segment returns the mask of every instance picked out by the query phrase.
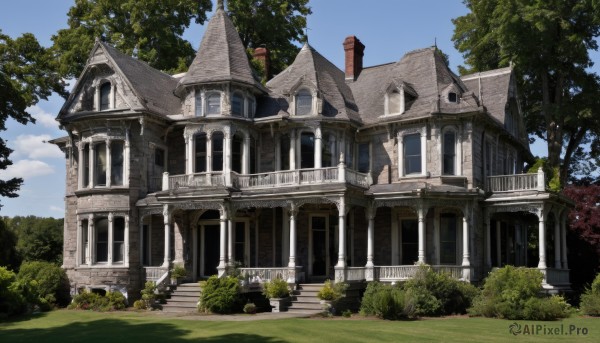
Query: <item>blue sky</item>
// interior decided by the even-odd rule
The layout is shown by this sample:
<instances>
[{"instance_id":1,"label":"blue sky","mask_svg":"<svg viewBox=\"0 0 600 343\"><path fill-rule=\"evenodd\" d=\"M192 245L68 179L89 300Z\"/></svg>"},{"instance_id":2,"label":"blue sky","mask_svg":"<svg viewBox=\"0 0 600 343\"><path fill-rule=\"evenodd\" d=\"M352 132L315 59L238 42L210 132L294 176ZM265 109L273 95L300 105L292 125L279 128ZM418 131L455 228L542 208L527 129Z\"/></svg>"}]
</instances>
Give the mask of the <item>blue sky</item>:
<instances>
[{"instance_id":1,"label":"blue sky","mask_svg":"<svg viewBox=\"0 0 600 343\"><path fill-rule=\"evenodd\" d=\"M396 61L409 51L434 45L435 41L440 49L449 55L452 69L463 63L462 56L454 49L451 39L453 27L450 19L466 14L467 10L460 0L409 0L405 1L391 0L311 0L313 13L308 19L308 32L310 44L338 67L343 68L344 54L342 43L347 35L356 35L365 45L364 65L369 66ZM25 179L18 198L1 198L0 202L3 206L0 210L0 216L31 215L60 218L64 216L65 170L65 158L58 148L43 141L65 135L54 120L64 101L59 96L53 96L47 101L42 101L29 110L38 122L24 126L14 122L7 122L8 130L0 133L14 151L11 157L14 165L0 173L1 178L17 176ZM58 30L67 27L67 13L74 0L15 0L2 2L0 14L0 29L6 34L14 38L26 32L32 32L43 46L51 46L51 37ZM184 36L197 49L204 30L202 26L194 25L189 27ZM545 154L545 149L543 145L532 148L534 154Z\"/></svg>"}]
</instances>

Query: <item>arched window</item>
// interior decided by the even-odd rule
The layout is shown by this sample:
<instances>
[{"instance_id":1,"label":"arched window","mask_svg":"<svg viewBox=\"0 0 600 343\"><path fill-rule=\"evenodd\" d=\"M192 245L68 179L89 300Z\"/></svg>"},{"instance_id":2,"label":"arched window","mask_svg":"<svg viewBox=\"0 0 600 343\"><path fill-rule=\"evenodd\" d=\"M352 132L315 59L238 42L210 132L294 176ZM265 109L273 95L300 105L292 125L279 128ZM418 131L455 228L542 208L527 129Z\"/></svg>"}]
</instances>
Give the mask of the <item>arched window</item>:
<instances>
[{"instance_id":1,"label":"arched window","mask_svg":"<svg viewBox=\"0 0 600 343\"><path fill-rule=\"evenodd\" d=\"M300 165L302 169L309 168L314 168L314 134L312 133L305 132L301 134L301 158Z\"/></svg>"},{"instance_id":2,"label":"arched window","mask_svg":"<svg viewBox=\"0 0 600 343\"><path fill-rule=\"evenodd\" d=\"M454 131L448 130L443 133L443 140L442 145L443 157L442 161L443 165L443 175L455 175L456 171L456 135Z\"/></svg>"},{"instance_id":3,"label":"arched window","mask_svg":"<svg viewBox=\"0 0 600 343\"><path fill-rule=\"evenodd\" d=\"M244 97L238 92L236 92L232 94L231 111L232 115L237 116L243 116L244 114Z\"/></svg>"},{"instance_id":4,"label":"arched window","mask_svg":"<svg viewBox=\"0 0 600 343\"><path fill-rule=\"evenodd\" d=\"M223 133L217 132L212 135L212 171L223 171L223 161L224 153L223 149L224 137Z\"/></svg>"},{"instance_id":5,"label":"arched window","mask_svg":"<svg viewBox=\"0 0 600 343\"><path fill-rule=\"evenodd\" d=\"M196 91L195 96L195 116L199 116L197 117L203 116L203 107L202 94L200 91Z\"/></svg>"},{"instance_id":6,"label":"arched window","mask_svg":"<svg viewBox=\"0 0 600 343\"><path fill-rule=\"evenodd\" d=\"M410 174L420 174L422 166L421 165L421 150L420 135L418 134L405 135L403 140L404 154L404 171L405 175Z\"/></svg>"},{"instance_id":7,"label":"arched window","mask_svg":"<svg viewBox=\"0 0 600 343\"><path fill-rule=\"evenodd\" d=\"M296 105L295 112L296 115L306 115L312 113L312 95L307 89L302 89L296 94L295 101Z\"/></svg>"},{"instance_id":8,"label":"arched window","mask_svg":"<svg viewBox=\"0 0 600 343\"><path fill-rule=\"evenodd\" d=\"M206 105L207 114L210 115L221 114L221 97L220 93L212 93L210 94L209 94L206 101L207 101L207 107Z\"/></svg>"},{"instance_id":9,"label":"arched window","mask_svg":"<svg viewBox=\"0 0 600 343\"><path fill-rule=\"evenodd\" d=\"M207 138L205 133L200 133L195 136L195 163L194 172L197 173L206 172L207 170L206 160L207 150Z\"/></svg>"},{"instance_id":10,"label":"arched window","mask_svg":"<svg viewBox=\"0 0 600 343\"><path fill-rule=\"evenodd\" d=\"M100 111L110 109L110 102L111 86L110 82L106 82L101 85L100 90Z\"/></svg>"},{"instance_id":11,"label":"arched window","mask_svg":"<svg viewBox=\"0 0 600 343\"><path fill-rule=\"evenodd\" d=\"M401 100L402 102L400 91L397 89L388 94L388 113L391 114L401 113L402 112L401 107Z\"/></svg>"},{"instance_id":12,"label":"arched window","mask_svg":"<svg viewBox=\"0 0 600 343\"><path fill-rule=\"evenodd\" d=\"M453 103L457 103L458 102L458 98L457 93L453 92L449 92L451 93L448 93L448 101Z\"/></svg>"}]
</instances>

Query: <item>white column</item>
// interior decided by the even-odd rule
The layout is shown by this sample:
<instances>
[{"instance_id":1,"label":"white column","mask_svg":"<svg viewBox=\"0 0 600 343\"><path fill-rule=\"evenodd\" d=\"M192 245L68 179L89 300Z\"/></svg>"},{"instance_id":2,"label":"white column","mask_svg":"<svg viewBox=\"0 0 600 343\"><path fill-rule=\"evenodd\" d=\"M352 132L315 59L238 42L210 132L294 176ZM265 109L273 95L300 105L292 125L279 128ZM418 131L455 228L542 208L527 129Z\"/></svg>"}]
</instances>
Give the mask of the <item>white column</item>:
<instances>
[{"instance_id":1,"label":"white column","mask_svg":"<svg viewBox=\"0 0 600 343\"><path fill-rule=\"evenodd\" d=\"M176 221L173 221L172 226L173 224L173 231L174 251L174 255L173 264L184 264L183 257L184 243L182 231L182 225Z\"/></svg>"},{"instance_id":2,"label":"white column","mask_svg":"<svg viewBox=\"0 0 600 343\"><path fill-rule=\"evenodd\" d=\"M195 149L195 145L193 139L194 139L194 135L189 134L191 135L185 136L184 137L185 141L186 161L186 166L185 173L188 174L192 174L194 171L194 166L193 168L195 157L194 151Z\"/></svg>"},{"instance_id":3,"label":"white column","mask_svg":"<svg viewBox=\"0 0 600 343\"><path fill-rule=\"evenodd\" d=\"M82 265L82 252L85 248L83 240L83 231L82 224L81 220L79 216L76 217L77 222L77 226L76 245L76 266L78 266Z\"/></svg>"},{"instance_id":4,"label":"white column","mask_svg":"<svg viewBox=\"0 0 600 343\"><path fill-rule=\"evenodd\" d=\"M290 133L290 139L289 156L289 160L290 170L295 170L296 168L296 134L295 130L291 130Z\"/></svg>"},{"instance_id":5,"label":"white column","mask_svg":"<svg viewBox=\"0 0 600 343\"><path fill-rule=\"evenodd\" d=\"M339 206L338 211L338 230L339 234L338 241L338 260L336 268L346 268L346 234L345 219L346 209L345 198L341 197Z\"/></svg>"},{"instance_id":6,"label":"white column","mask_svg":"<svg viewBox=\"0 0 600 343\"><path fill-rule=\"evenodd\" d=\"M223 150L224 158L224 163L223 170L225 178L224 178L226 187L227 186L231 186L232 185L231 180L231 171L232 159L231 148L232 146L231 141L232 141L230 133L226 133L224 136L224 152Z\"/></svg>"},{"instance_id":7,"label":"white column","mask_svg":"<svg viewBox=\"0 0 600 343\"><path fill-rule=\"evenodd\" d=\"M227 215L228 215L227 211L224 207L222 210L221 208L220 223L220 245L219 264L217 268L219 276L223 276L225 272L226 262L226 250L227 244L226 246L227 232Z\"/></svg>"},{"instance_id":8,"label":"white column","mask_svg":"<svg viewBox=\"0 0 600 343\"><path fill-rule=\"evenodd\" d=\"M123 259L124 257L124 262L123 262L125 266L128 266L129 262L129 216L125 216L124 219L124 226L125 224L124 231L124 254Z\"/></svg>"},{"instance_id":9,"label":"white column","mask_svg":"<svg viewBox=\"0 0 600 343\"><path fill-rule=\"evenodd\" d=\"M538 243L539 247L539 258L538 269L547 269L546 260L546 245L545 247L546 242L545 235L546 237L545 226L545 214L543 209L541 209L539 217L539 226L538 231L539 239Z\"/></svg>"},{"instance_id":10,"label":"white column","mask_svg":"<svg viewBox=\"0 0 600 343\"><path fill-rule=\"evenodd\" d=\"M427 146L427 139L425 130L424 129L420 136L421 146L421 173L424 177L425 176L427 172L427 166L426 164L427 160L426 156Z\"/></svg>"},{"instance_id":11,"label":"white column","mask_svg":"<svg viewBox=\"0 0 600 343\"><path fill-rule=\"evenodd\" d=\"M322 168L322 139L321 128L317 127L315 131L314 138L314 168Z\"/></svg>"},{"instance_id":12,"label":"white column","mask_svg":"<svg viewBox=\"0 0 600 343\"><path fill-rule=\"evenodd\" d=\"M242 164L242 174L246 175L250 173L250 151L251 139L248 133L244 138L242 156L243 163Z\"/></svg>"},{"instance_id":13,"label":"white column","mask_svg":"<svg viewBox=\"0 0 600 343\"><path fill-rule=\"evenodd\" d=\"M129 129L126 129L126 137L124 142L123 161L123 186L128 186L129 184L130 166L130 148ZM166 170L166 165L165 168Z\"/></svg>"},{"instance_id":14,"label":"white column","mask_svg":"<svg viewBox=\"0 0 600 343\"><path fill-rule=\"evenodd\" d=\"M170 256L170 228L172 216L169 210L168 205L165 205L163 209L164 231L164 258L162 268L169 268Z\"/></svg>"},{"instance_id":15,"label":"white column","mask_svg":"<svg viewBox=\"0 0 600 343\"><path fill-rule=\"evenodd\" d=\"M290 233L289 237L290 241L289 254L289 258L288 267L292 268L296 267L296 258L295 260L296 252L296 217L298 213L298 210L295 205L292 205L289 211L290 227Z\"/></svg>"},{"instance_id":16,"label":"white column","mask_svg":"<svg viewBox=\"0 0 600 343\"><path fill-rule=\"evenodd\" d=\"M233 215L233 214L230 213L230 215L227 221L227 265L232 266L233 266L235 261L238 257L237 256L233 257L234 252L234 248L233 250L234 244L234 224L232 219Z\"/></svg>"},{"instance_id":17,"label":"white column","mask_svg":"<svg viewBox=\"0 0 600 343\"><path fill-rule=\"evenodd\" d=\"M397 138L398 144L397 143L398 151L398 176L401 177L405 175L403 163L404 162L403 158L404 153L403 148L403 137L399 134Z\"/></svg>"},{"instance_id":18,"label":"white column","mask_svg":"<svg viewBox=\"0 0 600 343\"><path fill-rule=\"evenodd\" d=\"M208 173L212 172L213 168L212 167L212 153L213 155L212 148L212 135L209 131L206 135L206 172Z\"/></svg>"},{"instance_id":19,"label":"white column","mask_svg":"<svg viewBox=\"0 0 600 343\"><path fill-rule=\"evenodd\" d=\"M418 209L418 261L420 265L425 263L425 233L424 212L423 205L420 205Z\"/></svg>"},{"instance_id":20,"label":"white column","mask_svg":"<svg viewBox=\"0 0 600 343\"><path fill-rule=\"evenodd\" d=\"M491 229L490 216L487 212L487 209L486 212L484 216L485 224L484 222L486 235L485 237L486 241L486 267L488 270L491 269L492 264L491 255Z\"/></svg>"},{"instance_id":21,"label":"white column","mask_svg":"<svg viewBox=\"0 0 600 343\"><path fill-rule=\"evenodd\" d=\"M83 150L85 145L82 140L81 142L80 140L78 147L78 189L83 189L83 188L88 185L83 186L84 165L83 166L84 158L84 150Z\"/></svg>"},{"instance_id":22,"label":"white column","mask_svg":"<svg viewBox=\"0 0 600 343\"><path fill-rule=\"evenodd\" d=\"M112 213L109 213L108 218L108 266L112 265L113 261L113 253L114 237L113 233L114 229L114 217Z\"/></svg>"},{"instance_id":23,"label":"white column","mask_svg":"<svg viewBox=\"0 0 600 343\"><path fill-rule=\"evenodd\" d=\"M463 216L463 236L462 234L463 243L462 241L463 247L463 253L462 266L470 266L470 258L469 243L470 239L469 232L469 227L468 223L467 216L465 213Z\"/></svg>"},{"instance_id":24,"label":"white column","mask_svg":"<svg viewBox=\"0 0 600 343\"><path fill-rule=\"evenodd\" d=\"M496 222L496 251L497 267L502 267L501 256L501 242L502 238L501 229L501 223L498 219Z\"/></svg>"},{"instance_id":25,"label":"white column","mask_svg":"<svg viewBox=\"0 0 600 343\"><path fill-rule=\"evenodd\" d=\"M89 214L88 219L88 247L86 251L86 261L88 266L92 266L92 248L93 250L95 244L94 229L94 216Z\"/></svg>"},{"instance_id":26,"label":"white column","mask_svg":"<svg viewBox=\"0 0 600 343\"><path fill-rule=\"evenodd\" d=\"M277 141L275 145L275 169L276 171L280 171L282 167L281 154L281 136L279 135L276 136L277 140Z\"/></svg>"},{"instance_id":27,"label":"white column","mask_svg":"<svg viewBox=\"0 0 600 343\"><path fill-rule=\"evenodd\" d=\"M112 166L111 145L111 140L107 138L106 143L106 187L111 187L111 183L112 176L111 178L112 172Z\"/></svg>"},{"instance_id":28,"label":"white column","mask_svg":"<svg viewBox=\"0 0 600 343\"><path fill-rule=\"evenodd\" d=\"M562 260L562 268L564 269L568 269L567 252L567 244L566 240L567 222L566 224L567 217L567 209L563 210L563 214L561 217L561 240L562 246L561 250Z\"/></svg>"},{"instance_id":29,"label":"white column","mask_svg":"<svg viewBox=\"0 0 600 343\"><path fill-rule=\"evenodd\" d=\"M554 235L554 250L555 268L557 269L561 269L561 241L560 224L560 220L556 214L555 212Z\"/></svg>"},{"instance_id":30,"label":"white column","mask_svg":"<svg viewBox=\"0 0 600 343\"><path fill-rule=\"evenodd\" d=\"M368 206L366 209L366 215L368 222L367 246L367 260L366 267L370 268L374 267L374 224L375 208L372 206Z\"/></svg>"},{"instance_id":31,"label":"white column","mask_svg":"<svg viewBox=\"0 0 600 343\"><path fill-rule=\"evenodd\" d=\"M95 146L92 142L90 142L89 147L90 151L89 156L89 181L88 179L89 184L88 187L91 188L94 186L95 182L95 172L96 174L95 167L95 159L96 155Z\"/></svg>"}]
</instances>

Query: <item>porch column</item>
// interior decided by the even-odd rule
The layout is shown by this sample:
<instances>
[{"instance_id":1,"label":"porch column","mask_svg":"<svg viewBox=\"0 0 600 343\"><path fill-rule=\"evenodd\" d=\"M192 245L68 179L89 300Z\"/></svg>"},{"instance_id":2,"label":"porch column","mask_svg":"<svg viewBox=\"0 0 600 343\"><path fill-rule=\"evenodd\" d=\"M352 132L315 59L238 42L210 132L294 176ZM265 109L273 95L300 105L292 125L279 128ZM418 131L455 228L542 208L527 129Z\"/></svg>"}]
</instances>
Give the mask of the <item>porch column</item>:
<instances>
[{"instance_id":1,"label":"porch column","mask_svg":"<svg viewBox=\"0 0 600 343\"><path fill-rule=\"evenodd\" d=\"M501 241L502 237L501 230L501 223L498 219L496 222L496 253L497 267L502 267L501 256Z\"/></svg>"},{"instance_id":2,"label":"porch column","mask_svg":"<svg viewBox=\"0 0 600 343\"><path fill-rule=\"evenodd\" d=\"M88 228L87 226L88 234L88 245L85 253L86 255L86 264L89 266L93 265L92 264L92 249L94 248L95 240L93 233L94 233L94 216L89 214L88 219Z\"/></svg>"},{"instance_id":3,"label":"porch column","mask_svg":"<svg viewBox=\"0 0 600 343\"><path fill-rule=\"evenodd\" d=\"M420 205L418 209L418 264L425 264L425 233L424 212L423 205Z\"/></svg>"},{"instance_id":4,"label":"porch column","mask_svg":"<svg viewBox=\"0 0 600 343\"><path fill-rule=\"evenodd\" d=\"M124 242L123 255L124 253L123 259L125 266L129 265L129 236L129 217L127 214L124 218Z\"/></svg>"},{"instance_id":5,"label":"porch column","mask_svg":"<svg viewBox=\"0 0 600 343\"><path fill-rule=\"evenodd\" d=\"M174 235L173 239L174 239L174 257L173 264L183 264L184 262L183 257L184 243L183 241L182 226L180 222L174 220L173 223Z\"/></svg>"},{"instance_id":6,"label":"porch column","mask_svg":"<svg viewBox=\"0 0 600 343\"><path fill-rule=\"evenodd\" d=\"M169 262L171 258L170 253L170 227L172 218L172 214L169 210L168 205L164 205L163 209L164 229L164 259L162 267L167 269L169 266Z\"/></svg>"},{"instance_id":7,"label":"porch column","mask_svg":"<svg viewBox=\"0 0 600 343\"><path fill-rule=\"evenodd\" d=\"M366 281L374 281L374 255L373 257L374 249L374 223L375 209L373 205L366 207L366 215L368 222L367 247L367 258L366 269L367 267L366 274Z\"/></svg>"},{"instance_id":8,"label":"porch column","mask_svg":"<svg viewBox=\"0 0 600 343\"><path fill-rule=\"evenodd\" d=\"M250 173L250 152L251 138L249 134L246 134L244 138L242 157L243 162L242 165L242 174L246 175Z\"/></svg>"},{"instance_id":9,"label":"porch column","mask_svg":"<svg viewBox=\"0 0 600 343\"><path fill-rule=\"evenodd\" d=\"M213 169L212 164L212 153L213 155L212 148L212 131L211 133L210 131L206 133L206 171L209 175L209 179L210 177L210 173L211 173Z\"/></svg>"},{"instance_id":10,"label":"porch column","mask_svg":"<svg viewBox=\"0 0 600 343\"><path fill-rule=\"evenodd\" d=\"M538 269L547 269L546 260L546 248L545 243L546 245L545 238L546 235L545 230L545 216L544 209L542 208L539 215L538 241L539 249L539 258Z\"/></svg>"},{"instance_id":11,"label":"porch column","mask_svg":"<svg viewBox=\"0 0 600 343\"><path fill-rule=\"evenodd\" d=\"M463 270L463 275L462 279L465 281L470 281L471 277L470 254L469 245L470 241L469 228L468 213L465 209L463 216L463 258L462 262Z\"/></svg>"},{"instance_id":12,"label":"porch column","mask_svg":"<svg viewBox=\"0 0 600 343\"><path fill-rule=\"evenodd\" d=\"M290 133L290 137L289 158L289 169L291 170L295 170L296 168L296 134L295 130L291 130Z\"/></svg>"},{"instance_id":13,"label":"porch column","mask_svg":"<svg viewBox=\"0 0 600 343\"><path fill-rule=\"evenodd\" d=\"M567 228L566 219L567 221L567 211L565 208L561 217L561 240L562 246L561 250L562 260L562 268L564 269L568 269L567 252L566 234Z\"/></svg>"},{"instance_id":14,"label":"porch column","mask_svg":"<svg viewBox=\"0 0 600 343\"><path fill-rule=\"evenodd\" d=\"M340 202L338 208L338 234L339 232L338 241L338 260L336 268L346 268L346 229L345 224L346 206L344 197L341 197Z\"/></svg>"},{"instance_id":15,"label":"porch column","mask_svg":"<svg viewBox=\"0 0 600 343\"><path fill-rule=\"evenodd\" d=\"M554 265L556 269L561 269L561 240L560 225L560 221L559 217L555 214L554 219L555 217L554 230L554 257L555 261Z\"/></svg>"},{"instance_id":16,"label":"porch column","mask_svg":"<svg viewBox=\"0 0 600 343\"><path fill-rule=\"evenodd\" d=\"M220 245L219 264L217 268L218 272L218 276L221 277L225 274L226 262L226 250L227 228L227 221L228 213L224 205L220 210Z\"/></svg>"},{"instance_id":17,"label":"porch column","mask_svg":"<svg viewBox=\"0 0 600 343\"><path fill-rule=\"evenodd\" d=\"M321 129L319 125L315 130L314 140L314 168L322 168L322 138Z\"/></svg>"},{"instance_id":18,"label":"porch column","mask_svg":"<svg viewBox=\"0 0 600 343\"><path fill-rule=\"evenodd\" d=\"M290 222L289 224L290 228L289 241L290 239L289 248L289 256L288 267L292 268L296 268L296 262L295 258L296 250L296 217L298 213L298 209L296 205L292 204L289 210L289 218Z\"/></svg>"},{"instance_id":19,"label":"porch column","mask_svg":"<svg viewBox=\"0 0 600 343\"><path fill-rule=\"evenodd\" d=\"M235 258L238 258L233 256L234 250L233 248L234 244L234 240L233 229L234 227L232 218L234 214L230 213L230 215L227 221L227 265L229 266L233 266L235 262Z\"/></svg>"},{"instance_id":20,"label":"porch column","mask_svg":"<svg viewBox=\"0 0 600 343\"><path fill-rule=\"evenodd\" d=\"M486 235L485 237L486 241L486 267L489 271L490 270L492 265L491 254L491 229L490 216L487 210L486 209L484 217L485 223L484 222Z\"/></svg>"}]
</instances>

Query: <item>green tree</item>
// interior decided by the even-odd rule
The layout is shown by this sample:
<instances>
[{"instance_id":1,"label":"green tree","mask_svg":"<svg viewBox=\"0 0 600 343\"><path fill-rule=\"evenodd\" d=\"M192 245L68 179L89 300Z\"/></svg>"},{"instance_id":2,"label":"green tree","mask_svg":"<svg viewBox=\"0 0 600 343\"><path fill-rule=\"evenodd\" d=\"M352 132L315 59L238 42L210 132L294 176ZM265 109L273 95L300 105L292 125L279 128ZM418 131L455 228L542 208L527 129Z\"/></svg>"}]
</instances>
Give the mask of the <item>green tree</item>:
<instances>
[{"instance_id":1,"label":"green tree","mask_svg":"<svg viewBox=\"0 0 600 343\"><path fill-rule=\"evenodd\" d=\"M124 53L135 57L146 62L154 68L168 72L176 72L185 71L195 56L195 51L189 42L182 38L185 29L189 26L192 19L201 25L206 19L206 11L211 9L211 0L125 0L121 1L105 0L76 0L74 6L68 11L68 22L69 28L60 30L52 38L59 59L61 75L77 78L83 69L97 37L111 44Z\"/></svg>"},{"instance_id":2,"label":"green tree","mask_svg":"<svg viewBox=\"0 0 600 343\"><path fill-rule=\"evenodd\" d=\"M0 265L8 268L9 269L14 270L18 268L20 264L20 259L17 252L16 248L17 242L17 235L6 225L5 221L0 218Z\"/></svg>"},{"instance_id":3,"label":"green tree","mask_svg":"<svg viewBox=\"0 0 600 343\"><path fill-rule=\"evenodd\" d=\"M62 263L63 235L63 219L45 218L33 216L22 217L18 216L12 218L4 218L12 232L16 233L18 239L16 246L20 257L25 261L43 261L55 263Z\"/></svg>"},{"instance_id":4,"label":"green tree","mask_svg":"<svg viewBox=\"0 0 600 343\"><path fill-rule=\"evenodd\" d=\"M600 33L599 2L594 0L575 0L571 1L553 0L544 1L532 0L463 0L470 13L452 20L455 26L453 39L456 47L463 55L468 66L460 68L461 74L508 66L512 62L519 79L519 91L528 132L547 141L549 167L558 172L560 183L564 185L570 167L577 162L598 156L600 125L600 78L588 70L593 64L588 51L598 49L597 38ZM581 143L590 143L594 149L590 154L581 149Z\"/></svg>"},{"instance_id":5,"label":"green tree","mask_svg":"<svg viewBox=\"0 0 600 343\"><path fill-rule=\"evenodd\" d=\"M228 0L227 5L227 11L239 33L244 46L251 51L261 46L266 46L271 52L271 73L276 74L283 70L286 66L292 63L299 50L294 43L303 42L306 38L303 31L306 27L306 16L312 13L308 4L309 0Z\"/></svg>"},{"instance_id":6,"label":"green tree","mask_svg":"<svg viewBox=\"0 0 600 343\"><path fill-rule=\"evenodd\" d=\"M55 71L54 57L49 50L39 45L34 35L27 33L15 39L3 34L0 29L0 131L6 130L6 122L10 117L21 124L34 123L35 119L28 113L27 108L34 105L41 99L46 99L53 91L65 96L64 83ZM7 180L0 180L0 196L13 198L18 196L17 192L23 182L23 178L14 178ZM0 169L4 169L13 164L9 157L13 150L8 148L4 140L0 137Z\"/></svg>"}]
</instances>

